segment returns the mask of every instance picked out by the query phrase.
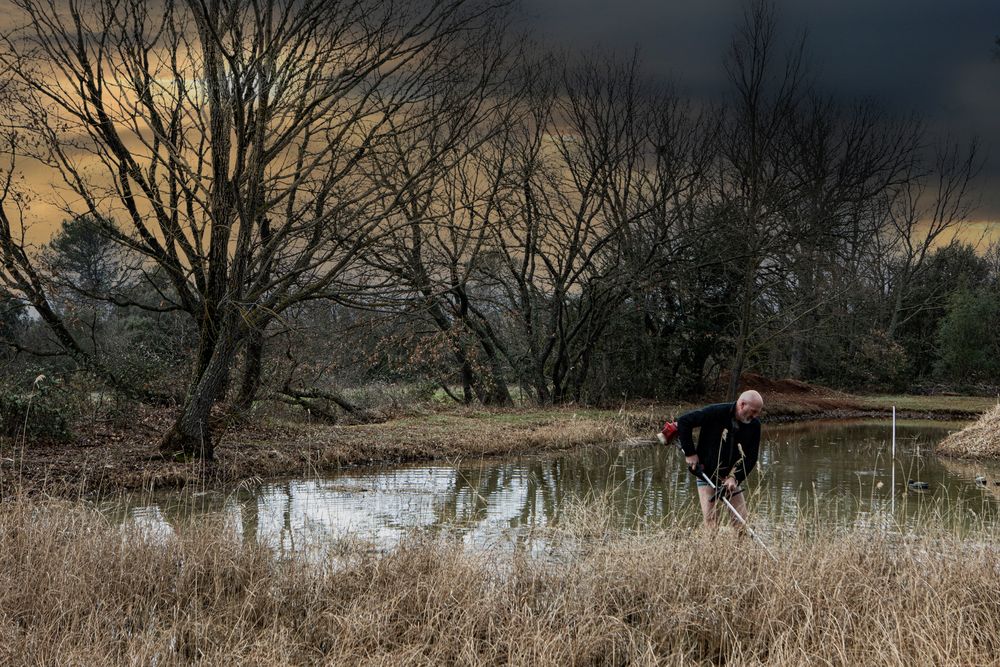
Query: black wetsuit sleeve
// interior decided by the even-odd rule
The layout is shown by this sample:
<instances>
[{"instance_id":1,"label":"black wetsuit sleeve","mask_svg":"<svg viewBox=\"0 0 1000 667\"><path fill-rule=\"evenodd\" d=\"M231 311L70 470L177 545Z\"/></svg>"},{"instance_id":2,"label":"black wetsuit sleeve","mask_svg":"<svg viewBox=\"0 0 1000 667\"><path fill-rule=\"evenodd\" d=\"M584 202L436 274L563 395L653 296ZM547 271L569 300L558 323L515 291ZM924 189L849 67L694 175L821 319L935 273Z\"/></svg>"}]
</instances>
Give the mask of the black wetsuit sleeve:
<instances>
[{"instance_id":1,"label":"black wetsuit sleeve","mask_svg":"<svg viewBox=\"0 0 1000 667\"><path fill-rule=\"evenodd\" d=\"M693 429L701 426L706 417L706 407L688 412L680 416L677 421L679 441L686 457L696 454L696 446L693 439Z\"/></svg>"}]
</instances>

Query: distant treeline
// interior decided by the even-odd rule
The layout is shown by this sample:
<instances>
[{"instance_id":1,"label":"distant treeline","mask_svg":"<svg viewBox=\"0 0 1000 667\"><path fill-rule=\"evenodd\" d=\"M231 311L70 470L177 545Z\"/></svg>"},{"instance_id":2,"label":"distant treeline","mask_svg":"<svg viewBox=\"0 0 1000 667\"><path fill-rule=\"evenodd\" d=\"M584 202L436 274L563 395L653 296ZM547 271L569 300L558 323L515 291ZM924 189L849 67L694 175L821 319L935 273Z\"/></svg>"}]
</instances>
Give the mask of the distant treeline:
<instances>
[{"instance_id":1,"label":"distant treeline","mask_svg":"<svg viewBox=\"0 0 1000 667\"><path fill-rule=\"evenodd\" d=\"M100 0L72 15L46 2L23 1L34 17L0 48L0 64L9 74L1 109L7 155L0 209L0 335L10 378L82 376L131 400L179 403L181 415L162 443L165 450L210 454L214 405L239 412L266 398L318 410L362 412L345 388L401 381L460 400L500 406L516 401L596 403L734 392L743 371L801 379L847 389L907 389L996 383L1000 356L995 331L1000 323L1000 251L957 240L973 209L973 183L981 166L976 147L936 141L917 118L893 116L875 102L831 98L804 64L808 44L779 44L771 5L751 2L725 61L729 84L724 100L694 100L645 76L637 59L546 54L516 29L517 18L506 2L290 2L170 3L165 9ZM66 222L44 249L23 243L34 192L19 170L27 162L44 165L65 204Z\"/></svg>"}]
</instances>

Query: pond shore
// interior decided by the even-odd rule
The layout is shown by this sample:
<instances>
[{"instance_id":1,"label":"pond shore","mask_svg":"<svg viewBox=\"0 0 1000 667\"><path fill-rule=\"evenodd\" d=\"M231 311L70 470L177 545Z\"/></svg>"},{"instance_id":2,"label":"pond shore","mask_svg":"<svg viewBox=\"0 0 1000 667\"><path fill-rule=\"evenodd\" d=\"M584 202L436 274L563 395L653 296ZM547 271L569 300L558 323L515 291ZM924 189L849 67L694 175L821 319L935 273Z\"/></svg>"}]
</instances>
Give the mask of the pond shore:
<instances>
[{"instance_id":1,"label":"pond shore","mask_svg":"<svg viewBox=\"0 0 1000 667\"><path fill-rule=\"evenodd\" d=\"M7 439L0 441L0 497L17 494L91 498L123 491L145 491L194 485L210 487L281 476L328 474L347 467L392 465L425 460L454 460L547 452L620 441L651 442L662 423L695 406L691 404L648 404L625 405L618 410L567 407L494 410L459 408L408 415L376 424L352 425L311 424L262 418L233 426L221 434L213 462L167 460L157 454L157 437L168 428L171 415L163 411L141 410L127 427L97 424L79 430L78 436L69 443L47 443ZM855 396L826 391L765 395L764 424L817 419L845 419L888 416L896 405L898 418L972 420L996 404L994 398L959 396Z\"/></svg>"}]
</instances>

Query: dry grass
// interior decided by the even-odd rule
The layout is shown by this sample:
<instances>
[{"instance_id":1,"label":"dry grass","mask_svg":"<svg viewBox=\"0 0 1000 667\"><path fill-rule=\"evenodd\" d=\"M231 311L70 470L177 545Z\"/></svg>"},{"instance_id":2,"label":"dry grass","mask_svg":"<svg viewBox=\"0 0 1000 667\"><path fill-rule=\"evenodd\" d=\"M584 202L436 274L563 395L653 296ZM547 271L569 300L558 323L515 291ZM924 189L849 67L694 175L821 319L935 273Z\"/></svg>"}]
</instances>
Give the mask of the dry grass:
<instances>
[{"instance_id":1,"label":"dry grass","mask_svg":"<svg viewBox=\"0 0 1000 667\"><path fill-rule=\"evenodd\" d=\"M772 564L750 543L725 534L715 538L670 528L596 542L565 562L540 562L520 555L468 554L457 543L414 538L389 554L362 553L317 563L294 557L281 558L210 524L182 529L176 537L160 542L134 528L116 526L80 504L14 500L0 504L0 664L382 664L650 665L655 664L988 664L1000 653L1000 558L994 544L962 541L948 534L906 540L865 533L793 535L772 546L779 560Z\"/></svg>"},{"instance_id":2,"label":"dry grass","mask_svg":"<svg viewBox=\"0 0 1000 667\"><path fill-rule=\"evenodd\" d=\"M950 416L954 418L975 418L992 409L997 403L996 397L986 396L915 395L914 395L878 395L874 396L851 396L852 400L862 406L890 411L894 405L899 413L906 414L912 417L922 417L937 418L943 416Z\"/></svg>"},{"instance_id":3,"label":"dry grass","mask_svg":"<svg viewBox=\"0 0 1000 667\"><path fill-rule=\"evenodd\" d=\"M1000 458L1000 403L997 403L988 411L983 414L978 420L961 431L951 434L937 445L935 451L940 454L951 456L967 458Z\"/></svg>"}]
</instances>

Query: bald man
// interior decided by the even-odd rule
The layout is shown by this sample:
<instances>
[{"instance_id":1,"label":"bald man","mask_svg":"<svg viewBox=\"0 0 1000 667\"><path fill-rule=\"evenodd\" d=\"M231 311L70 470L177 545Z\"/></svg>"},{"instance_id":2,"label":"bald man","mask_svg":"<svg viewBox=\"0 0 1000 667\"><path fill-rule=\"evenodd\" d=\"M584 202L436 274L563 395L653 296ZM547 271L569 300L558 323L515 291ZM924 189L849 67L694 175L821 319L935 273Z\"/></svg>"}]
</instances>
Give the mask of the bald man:
<instances>
[{"instance_id":1,"label":"bald man","mask_svg":"<svg viewBox=\"0 0 1000 667\"><path fill-rule=\"evenodd\" d=\"M743 518L747 518L747 508L741 485L757 464L760 439L760 423L758 418L763 406L763 399L757 391L750 390L742 393L736 402L715 404L681 415L677 421L677 434L688 466L692 468L701 465L709 478L727 493L730 501ZM701 478L696 481L705 525L711 527L717 526L720 502L713 501L713 489ZM694 428L700 428L697 447L692 436Z\"/></svg>"}]
</instances>

